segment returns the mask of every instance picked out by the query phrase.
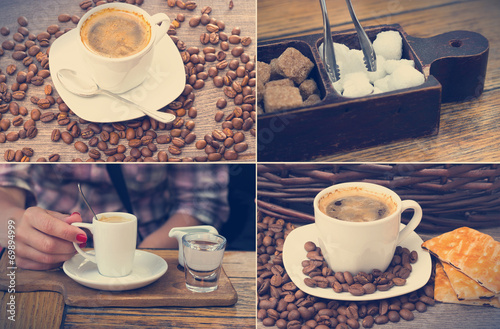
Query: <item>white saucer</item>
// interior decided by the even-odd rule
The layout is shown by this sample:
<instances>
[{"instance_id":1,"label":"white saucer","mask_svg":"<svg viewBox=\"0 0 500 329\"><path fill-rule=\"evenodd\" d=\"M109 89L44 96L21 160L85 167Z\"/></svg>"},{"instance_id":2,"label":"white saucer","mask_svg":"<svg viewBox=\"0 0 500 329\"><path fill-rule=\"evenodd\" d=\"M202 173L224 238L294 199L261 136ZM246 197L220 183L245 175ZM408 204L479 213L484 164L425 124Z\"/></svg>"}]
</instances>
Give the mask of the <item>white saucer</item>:
<instances>
[{"instance_id":1,"label":"white saucer","mask_svg":"<svg viewBox=\"0 0 500 329\"><path fill-rule=\"evenodd\" d=\"M349 301L365 301L389 298L398 296L415 291L425 285L428 281L431 275L432 265L430 254L421 248L423 240L413 231L400 245L411 250L416 250L418 254L418 261L413 266L412 271L404 286L395 286L387 291L377 291L372 294L368 294L361 296L354 296L347 292L337 293L330 288L312 288L305 285L304 280L307 276L302 273L302 261L307 259L304 245L308 240L318 244L317 231L315 224L309 224L295 229L288 235L284 243L283 260L286 271L291 279L298 288L311 295L327 299ZM406 225L401 224L402 228Z\"/></svg>"},{"instance_id":2,"label":"white saucer","mask_svg":"<svg viewBox=\"0 0 500 329\"><path fill-rule=\"evenodd\" d=\"M127 276L118 278L114 278L103 276L98 272L96 264L86 259L79 253L63 264L63 270L72 279L81 284L90 288L102 290L119 291L129 290L139 288L147 285L159 279L168 270L168 265L164 259L152 253L140 250L136 250L132 272ZM88 252L93 254L93 251Z\"/></svg>"},{"instance_id":3,"label":"white saucer","mask_svg":"<svg viewBox=\"0 0 500 329\"><path fill-rule=\"evenodd\" d=\"M129 105L105 95L98 95L91 97L80 97L68 91L60 82L55 73L62 69L70 69L77 72L78 76L88 76L88 69L83 57L77 50L78 35L76 30L71 30L55 40L51 47L49 62L50 69L54 86L61 97L72 111L84 120L95 122L114 122L130 120L145 116L142 112ZM151 110L159 110L177 98L185 88L185 69L179 51L169 36L164 36L156 46L150 73L144 82L137 87L120 95Z\"/></svg>"}]
</instances>

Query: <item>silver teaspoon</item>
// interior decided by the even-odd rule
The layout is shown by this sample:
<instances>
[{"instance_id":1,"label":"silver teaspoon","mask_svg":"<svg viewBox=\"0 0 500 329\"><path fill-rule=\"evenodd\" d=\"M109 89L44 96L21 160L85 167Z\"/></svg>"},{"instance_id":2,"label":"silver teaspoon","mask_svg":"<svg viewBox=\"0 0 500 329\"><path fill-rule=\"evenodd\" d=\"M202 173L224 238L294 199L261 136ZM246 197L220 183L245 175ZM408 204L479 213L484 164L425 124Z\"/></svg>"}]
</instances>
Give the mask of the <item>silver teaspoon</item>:
<instances>
[{"instance_id":1,"label":"silver teaspoon","mask_svg":"<svg viewBox=\"0 0 500 329\"><path fill-rule=\"evenodd\" d=\"M114 98L122 102L132 106L142 112L146 115L162 123L169 123L175 120L176 116L170 113L159 112L145 108L131 101L109 91L102 89L91 79L77 76L75 71L68 69L62 69L57 72L56 76L64 87L73 94L83 97L91 97L99 94L103 94Z\"/></svg>"},{"instance_id":2,"label":"silver teaspoon","mask_svg":"<svg viewBox=\"0 0 500 329\"><path fill-rule=\"evenodd\" d=\"M96 219L97 219L97 216L88 202L84 194L83 193L80 183L77 184L77 185L81 195L83 198L83 199L87 206L91 211Z\"/></svg>"}]
</instances>

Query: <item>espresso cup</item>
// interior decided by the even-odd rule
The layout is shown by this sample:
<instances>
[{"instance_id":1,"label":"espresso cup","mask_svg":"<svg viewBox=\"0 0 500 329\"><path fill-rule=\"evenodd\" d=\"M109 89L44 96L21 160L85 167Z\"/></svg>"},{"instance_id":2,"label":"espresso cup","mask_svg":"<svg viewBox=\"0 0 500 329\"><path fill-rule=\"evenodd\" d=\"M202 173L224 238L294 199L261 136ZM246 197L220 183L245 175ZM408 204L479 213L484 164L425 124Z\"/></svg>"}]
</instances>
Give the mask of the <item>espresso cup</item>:
<instances>
[{"instance_id":1,"label":"espresso cup","mask_svg":"<svg viewBox=\"0 0 500 329\"><path fill-rule=\"evenodd\" d=\"M151 16L141 8L124 3L116 2L98 6L89 11L82 17L77 26L79 49L83 56L93 79L101 88L116 93L122 93L136 87L144 81L149 73L153 58L155 45L165 36L170 24L170 19L165 13L159 13ZM89 38L96 37L95 45L101 45L111 41L115 33L105 33L108 28L86 28L90 24L97 24L97 19L104 14L110 13L118 17L125 17L129 16L142 24L147 30L145 38L149 38L148 42L143 43L139 42L137 46L133 45L129 48L137 47L141 49L132 49L131 54L124 56L109 52L99 50L90 46ZM96 31L102 31L102 35L95 36ZM123 42L119 42L119 47L111 47L116 49L121 47ZM129 37L131 33L126 33L123 37Z\"/></svg>"},{"instance_id":2,"label":"espresso cup","mask_svg":"<svg viewBox=\"0 0 500 329\"><path fill-rule=\"evenodd\" d=\"M397 194L388 188L379 185L368 183L355 182L351 183L344 183L331 186L318 193L314 200L314 208L315 224L317 228L319 244L326 262L331 269L336 272L348 271L355 274L361 271L368 273L375 269L383 271L389 266L396 248L420 223L422 216L422 210L419 204L412 200L401 200ZM349 196L361 196L376 199L387 207L375 214L381 214L380 218L371 218L369 215L367 221L359 222L343 220L327 215L326 210L327 206L334 201ZM407 226L400 230L401 214L408 209L413 209L414 214Z\"/></svg>"},{"instance_id":3,"label":"espresso cup","mask_svg":"<svg viewBox=\"0 0 500 329\"><path fill-rule=\"evenodd\" d=\"M109 212L99 214L93 218L92 223L86 223L76 222L71 225L89 229L93 236L95 255L84 251L74 242L73 244L78 253L90 261L96 263L99 273L104 276L111 277L122 277L130 274L132 270L136 247L137 231L137 217L131 214L118 212Z\"/></svg>"}]
</instances>

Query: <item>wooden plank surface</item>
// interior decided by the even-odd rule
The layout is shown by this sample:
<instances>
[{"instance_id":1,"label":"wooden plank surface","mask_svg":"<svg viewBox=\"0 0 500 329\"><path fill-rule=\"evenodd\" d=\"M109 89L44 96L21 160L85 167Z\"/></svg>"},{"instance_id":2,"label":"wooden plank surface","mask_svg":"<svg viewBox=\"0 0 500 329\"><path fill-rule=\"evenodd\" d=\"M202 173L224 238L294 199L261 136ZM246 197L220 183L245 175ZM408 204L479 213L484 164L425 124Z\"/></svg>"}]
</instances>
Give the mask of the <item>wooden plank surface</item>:
<instances>
[{"instance_id":1,"label":"wooden plank surface","mask_svg":"<svg viewBox=\"0 0 500 329\"><path fill-rule=\"evenodd\" d=\"M17 305L16 323L37 323L39 328L57 328L59 325L51 325L58 320L62 323L61 328L114 328L133 327L156 328L160 327L191 328L242 328L255 328L255 252L242 252L226 251L223 262L223 266L234 287L238 293L238 301L234 306L228 307L153 307L141 308L127 307L123 308L111 307L102 307L92 308L64 306L61 294L50 292L16 293L16 297L20 301ZM4 318L1 312L0 327L9 325L12 329L16 325ZM43 318L39 316L55 308L59 309L59 313L54 312L52 317ZM9 295L0 291L2 302L2 310L6 308L5 301ZM28 313L34 306L38 309L38 313ZM39 296L46 296L42 304ZM25 326L19 326L15 328L28 328Z\"/></svg>"},{"instance_id":2,"label":"wooden plank surface","mask_svg":"<svg viewBox=\"0 0 500 329\"><path fill-rule=\"evenodd\" d=\"M233 305L237 300L237 294L223 269L219 278L219 289L209 294L199 294L191 292L186 288L185 283L184 271L178 268L178 250L146 250L165 259L168 265L167 272L155 282L145 287L135 290L116 292L91 289L79 284L67 276L62 269L51 271L35 271L18 269L16 275L16 292L26 292L46 290L55 291L62 294L66 305L84 307L145 307L168 306L226 306ZM1 268L0 290L8 290L9 285L7 257L3 257Z\"/></svg>"},{"instance_id":3,"label":"wooden plank surface","mask_svg":"<svg viewBox=\"0 0 500 329\"><path fill-rule=\"evenodd\" d=\"M205 6L213 7L210 16L224 22L225 26L224 32L230 35L234 27L241 27L241 37L248 36L252 38L252 42L244 48L252 62L256 53L256 29L255 24L256 6L254 1L240 1L235 3L233 8L229 10L229 0L214 0L199 2L197 8L192 11L169 6L165 0L146 0L141 7L151 14L165 12L173 22L177 14L184 14L185 20L176 31L176 36L185 43L186 47L198 47L201 51L205 46L200 43L200 35L207 30L203 24L191 29L188 22L192 16L201 15L201 9ZM58 24L61 29L76 27L72 22L62 23L58 22L58 15L64 13L81 16L85 13L79 6L80 0L66 1L60 0L48 2L32 0L26 1L12 1L0 0L0 26L8 26L11 31L9 36L0 35L0 45L4 40L12 39L19 26L16 19L20 16L25 16L29 22L27 27L30 32L37 34L46 30L49 25ZM235 106L232 100L225 96L222 89L215 86L209 77L205 82L205 87L194 91L195 98L193 106L197 111L197 118L191 119L187 114L182 117L185 121L193 120L195 124L193 132L196 136L196 141L182 148L182 154L174 155L168 152L168 147L173 144L157 144L158 151L154 152L153 158L157 159L157 152L166 151L169 159L176 160L206 156L205 150L195 148L195 142L203 139L206 134L211 134L214 129L222 129L222 122L216 122L214 116L218 109L215 104L219 98L227 99L227 106L223 109L224 118L234 111ZM78 136L69 146L61 141L51 142L51 134L54 129L66 130L66 125L60 125L55 120L48 123L36 122L38 133L34 139L27 138L12 142L0 143L1 161L5 161L3 156L6 150L20 150L25 147L30 147L35 151L29 160L33 162L42 157L48 159L51 154L59 154L61 162L69 162L78 159L86 161L90 158L88 153L81 153L73 146L76 141L89 142ZM248 131L233 129L244 133L248 149L240 153L236 161L255 161L255 137ZM18 102L20 106L25 106L29 112L27 116L22 117L24 122L30 118L30 113L36 106L29 101L31 96L45 98L43 88L30 85L25 99ZM0 67L4 74L9 64L16 63L18 70L27 70L22 63L14 61L11 56L12 51L6 51L0 58ZM129 153L128 140L121 138L119 144L127 146L126 157ZM15 116L8 111L1 116L11 121ZM5 134L13 131L18 132L23 126L15 127L11 125ZM235 45L231 45L226 58L228 62L234 58L230 52ZM42 112L52 111L58 115L57 104ZM9 89L16 76L8 76L7 84ZM161 135L172 131L156 129L156 134ZM217 61L205 64L205 72L211 66L215 66ZM219 76L225 76L229 68L219 71ZM80 119L75 115L69 115L72 121ZM85 123L79 125L81 131L87 127ZM106 161L108 157L101 152L101 158ZM51 77L46 79L45 84L51 84ZM215 48L220 51L220 42ZM57 99L57 92L52 95ZM117 146L108 144L109 148ZM51 42L55 41L53 36Z\"/></svg>"},{"instance_id":4,"label":"wooden plank surface","mask_svg":"<svg viewBox=\"0 0 500 329\"><path fill-rule=\"evenodd\" d=\"M455 30L467 30L480 33L489 40L490 51L483 95L469 101L443 104L441 110L440 132L437 136L425 137L394 142L388 144L362 149L340 152L328 156L318 157L314 161L362 162L367 161L433 161L442 162L499 161L500 155L497 145L497 141L500 134L500 117L496 114L499 106L500 72L500 54L494 50L500 45L500 37L496 31L500 30L500 7L497 1L492 0L462 1L440 0L408 1L382 1L368 0L353 2L354 8L363 26L399 23L409 35L417 37L428 37ZM303 1L295 0L288 1L286 6L277 1L258 0L258 41L278 40L283 38L322 32L322 18L318 1L310 1L305 6ZM338 31L353 28L352 23L344 1L327 1L332 31ZM316 138L314 135L303 138Z\"/></svg>"}]
</instances>

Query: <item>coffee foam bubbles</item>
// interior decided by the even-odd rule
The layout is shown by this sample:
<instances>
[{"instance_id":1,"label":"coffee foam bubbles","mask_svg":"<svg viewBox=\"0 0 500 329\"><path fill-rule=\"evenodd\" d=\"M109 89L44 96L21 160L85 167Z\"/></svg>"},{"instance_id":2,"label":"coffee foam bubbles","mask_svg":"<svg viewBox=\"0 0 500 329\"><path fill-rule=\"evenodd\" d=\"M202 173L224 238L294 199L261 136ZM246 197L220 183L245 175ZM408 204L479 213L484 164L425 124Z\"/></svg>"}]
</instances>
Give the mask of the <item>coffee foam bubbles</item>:
<instances>
[{"instance_id":1,"label":"coffee foam bubbles","mask_svg":"<svg viewBox=\"0 0 500 329\"><path fill-rule=\"evenodd\" d=\"M130 56L139 52L149 44L151 37L151 27L144 17L137 13L112 8L108 8L94 14L87 19L82 26L81 31L81 39L85 46L92 52L105 57L114 58L120 58Z\"/></svg>"}]
</instances>

